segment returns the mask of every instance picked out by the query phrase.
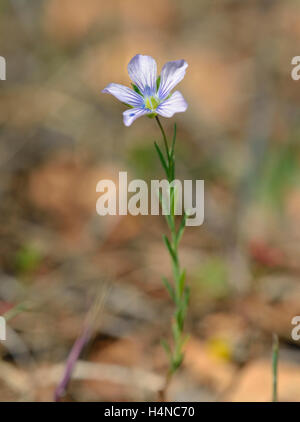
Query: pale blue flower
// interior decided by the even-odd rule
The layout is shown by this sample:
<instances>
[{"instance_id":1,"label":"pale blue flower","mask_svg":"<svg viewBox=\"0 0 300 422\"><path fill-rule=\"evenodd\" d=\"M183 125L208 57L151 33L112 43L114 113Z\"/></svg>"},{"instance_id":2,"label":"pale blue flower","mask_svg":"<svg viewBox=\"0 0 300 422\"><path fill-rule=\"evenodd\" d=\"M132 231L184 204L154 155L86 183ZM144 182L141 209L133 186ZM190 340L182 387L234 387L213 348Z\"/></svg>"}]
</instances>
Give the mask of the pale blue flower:
<instances>
[{"instance_id":1,"label":"pale blue flower","mask_svg":"<svg viewBox=\"0 0 300 422\"><path fill-rule=\"evenodd\" d=\"M167 62L163 67L159 78L157 78L157 66L156 62L152 57L138 54L132 58L128 65L128 72L133 84L134 90L119 84L111 83L101 92L111 94L122 102L131 107L123 113L123 121L126 126L130 126L134 120L144 115L160 115L164 117L172 117L175 113L187 111L187 104L181 93L178 91L171 93L172 89L184 78L188 65L185 60L180 60Z\"/></svg>"}]
</instances>

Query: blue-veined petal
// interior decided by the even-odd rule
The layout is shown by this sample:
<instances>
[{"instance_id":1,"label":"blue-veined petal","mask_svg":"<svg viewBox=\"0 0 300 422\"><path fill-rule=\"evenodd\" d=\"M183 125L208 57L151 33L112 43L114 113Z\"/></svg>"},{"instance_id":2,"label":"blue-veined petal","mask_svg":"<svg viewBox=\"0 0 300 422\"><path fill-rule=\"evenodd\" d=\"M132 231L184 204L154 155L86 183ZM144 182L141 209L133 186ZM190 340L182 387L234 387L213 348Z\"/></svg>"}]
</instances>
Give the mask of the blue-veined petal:
<instances>
[{"instance_id":1,"label":"blue-veined petal","mask_svg":"<svg viewBox=\"0 0 300 422\"><path fill-rule=\"evenodd\" d=\"M186 70L188 66L187 62L184 60L179 60L173 61L168 62L163 66L160 77L160 84L159 88L158 93L159 98L162 99L166 98L170 93L173 88L184 78Z\"/></svg>"},{"instance_id":2,"label":"blue-veined petal","mask_svg":"<svg viewBox=\"0 0 300 422\"><path fill-rule=\"evenodd\" d=\"M141 96L131 89L122 85L114 83L110 83L102 92L104 93L108 93L114 96L120 101L126 104L130 105L134 107L138 107L142 105L143 103L143 99Z\"/></svg>"},{"instance_id":3,"label":"blue-veined petal","mask_svg":"<svg viewBox=\"0 0 300 422\"><path fill-rule=\"evenodd\" d=\"M132 108L134 109L129 109L123 112L123 121L125 125L126 126L130 126L133 122L133 121L142 116L149 113L149 111L144 108Z\"/></svg>"},{"instance_id":4,"label":"blue-veined petal","mask_svg":"<svg viewBox=\"0 0 300 422\"><path fill-rule=\"evenodd\" d=\"M128 65L128 72L131 79L134 83L139 89L142 94L148 96L153 95L156 91L157 67L156 61L150 56L142 55L138 54L132 58Z\"/></svg>"},{"instance_id":5,"label":"blue-veined petal","mask_svg":"<svg viewBox=\"0 0 300 422\"><path fill-rule=\"evenodd\" d=\"M185 112L188 106L187 103L182 95L178 90L171 95L171 97L162 102L156 109L156 113L164 117L171 117L176 113L181 112Z\"/></svg>"}]
</instances>

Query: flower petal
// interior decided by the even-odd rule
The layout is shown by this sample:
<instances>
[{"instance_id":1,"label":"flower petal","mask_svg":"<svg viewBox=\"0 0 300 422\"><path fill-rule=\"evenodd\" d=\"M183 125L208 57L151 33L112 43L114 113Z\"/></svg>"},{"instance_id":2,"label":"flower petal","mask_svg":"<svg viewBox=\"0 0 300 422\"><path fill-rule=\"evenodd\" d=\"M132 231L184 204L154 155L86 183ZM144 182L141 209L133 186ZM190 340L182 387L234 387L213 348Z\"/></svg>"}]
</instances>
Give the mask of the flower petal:
<instances>
[{"instance_id":1,"label":"flower petal","mask_svg":"<svg viewBox=\"0 0 300 422\"><path fill-rule=\"evenodd\" d=\"M128 65L128 72L131 79L137 86L143 95L153 95L156 91L157 67L156 61L150 56L142 55L138 54L132 58Z\"/></svg>"},{"instance_id":2,"label":"flower petal","mask_svg":"<svg viewBox=\"0 0 300 422\"><path fill-rule=\"evenodd\" d=\"M171 97L162 102L157 108L156 111L158 114L164 117L171 117L176 113L181 112L185 112L188 106L187 103L182 95L179 91L175 91L171 96Z\"/></svg>"},{"instance_id":3,"label":"flower petal","mask_svg":"<svg viewBox=\"0 0 300 422\"><path fill-rule=\"evenodd\" d=\"M123 112L123 121L125 125L126 126L130 126L137 118L149 113L145 108L132 108L134 109L129 109Z\"/></svg>"},{"instance_id":4,"label":"flower petal","mask_svg":"<svg viewBox=\"0 0 300 422\"><path fill-rule=\"evenodd\" d=\"M131 89L125 86L119 84L111 83L104 89L103 89L102 93L108 93L114 96L120 101L126 104L130 105L134 107L138 107L142 105L143 103L143 99L141 96Z\"/></svg>"},{"instance_id":5,"label":"flower petal","mask_svg":"<svg viewBox=\"0 0 300 422\"><path fill-rule=\"evenodd\" d=\"M188 66L187 62L184 60L178 60L176 61L172 61L168 62L163 66L162 71L160 77L160 84L158 92L159 97L162 99L166 98L174 87L184 78L186 70Z\"/></svg>"}]
</instances>

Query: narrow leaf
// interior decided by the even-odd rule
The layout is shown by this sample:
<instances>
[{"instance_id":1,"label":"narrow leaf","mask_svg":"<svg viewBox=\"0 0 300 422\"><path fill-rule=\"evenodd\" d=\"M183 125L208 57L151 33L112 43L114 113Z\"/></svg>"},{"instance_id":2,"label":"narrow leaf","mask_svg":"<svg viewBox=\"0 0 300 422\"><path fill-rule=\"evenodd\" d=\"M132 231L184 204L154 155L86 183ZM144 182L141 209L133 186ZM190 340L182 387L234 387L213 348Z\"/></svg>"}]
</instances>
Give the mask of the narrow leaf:
<instances>
[{"instance_id":1,"label":"narrow leaf","mask_svg":"<svg viewBox=\"0 0 300 422\"><path fill-rule=\"evenodd\" d=\"M175 316L178 327L178 329L179 329L181 333L183 329L184 315L184 310L181 308L180 308L176 310Z\"/></svg>"},{"instance_id":2,"label":"narrow leaf","mask_svg":"<svg viewBox=\"0 0 300 422\"><path fill-rule=\"evenodd\" d=\"M163 234L163 239L170 254L175 264L176 262L177 264L177 258L173 250L168 238L164 235Z\"/></svg>"},{"instance_id":3,"label":"narrow leaf","mask_svg":"<svg viewBox=\"0 0 300 422\"><path fill-rule=\"evenodd\" d=\"M174 226L173 221L171 217L171 215L166 213L164 215L171 230L173 230ZM159 191L159 200L163 210L164 212L166 209L166 205L161 191Z\"/></svg>"},{"instance_id":4,"label":"narrow leaf","mask_svg":"<svg viewBox=\"0 0 300 422\"><path fill-rule=\"evenodd\" d=\"M186 217L187 217L185 212L184 212L181 222L181 223L178 230L176 240L177 244L179 243L183 234L185 227L186 221Z\"/></svg>"},{"instance_id":5,"label":"narrow leaf","mask_svg":"<svg viewBox=\"0 0 300 422\"><path fill-rule=\"evenodd\" d=\"M167 277L163 277L163 282L166 288L169 293L170 296L174 302L176 302L175 293L173 286L170 284L166 278Z\"/></svg>"},{"instance_id":6,"label":"narrow leaf","mask_svg":"<svg viewBox=\"0 0 300 422\"><path fill-rule=\"evenodd\" d=\"M133 84L131 84L135 92L142 96L142 94L139 89L136 85L132 83Z\"/></svg>"},{"instance_id":7,"label":"narrow leaf","mask_svg":"<svg viewBox=\"0 0 300 422\"><path fill-rule=\"evenodd\" d=\"M278 379L278 361L279 343L278 336L277 334L273 334L273 338L272 357L272 368L273 388L273 392L272 401L277 403L278 399L277 385Z\"/></svg>"},{"instance_id":8,"label":"narrow leaf","mask_svg":"<svg viewBox=\"0 0 300 422\"><path fill-rule=\"evenodd\" d=\"M183 360L183 354L181 354L173 360L172 366L172 370L173 374L181 365Z\"/></svg>"},{"instance_id":9,"label":"narrow leaf","mask_svg":"<svg viewBox=\"0 0 300 422\"><path fill-rule=\"evenodd\" d=\"M158 76L157 80L156 81L156 88L158 92L158 90L160 85L161 77L162 76Z\"/></svg>"},{"instance_id":10,"label":"narrow leaf","mask_svg":"<svg viewBox=\"0 0 300 422\"><path fill-rule=\"evenodd\" d=\"M175 344L179 343L181 334L181 332L177 323L178 322L174 322L172 326L172 330L174 339L175 340Z\"/></svg>"},{"instance_id":11,"label":"narrow leaf","mask_svg":"<svg viewBox=\"0 0 300 422\"><path fill-rule=\"evenodd\" d=\"M168 176L169 172L169 170L167 164L163 155L157 143L155 141L154 144L157 152L162 165L165 171L167 176Z\"/></svg>"},{"instance_id":12,"label":"narrow leaf","mask_svg":"<svg viewBox=\"0 0 300 422\"><path fill-rule=\"evenodd\" d=\"M180 297L181 297L184 290L185 281L186 275L186 270L184 269L181 274L180 276L179 283L179 293Z\"/></svg>"},{"instance_id":13,"label":"narrow leaf","mask_svg":"<svg viewBox=\"0 0 300 422\"><path fill-rule=\"evenodd\" d=\"M130 108L134 108L135 107L131 105L124 102L122 102L124 105Z\"/></svg>"},{"instance_id":14,"label":"narrow leaf","mask_svg":"<svg viewBox=\"0 0 300 422\"><path fill-rule=\"evenodd\" d=\"M166 340L162 339L161 340L161 344L165 351L170 361L172 359L172 355L170 347Z\"/></svg>"},{"instance_id":15,"label":"narrow leaf","mask_svg":"<svg viewBox=\"0 0 300 422\"><path fill-rule=\"evenodd\" d=\"M190 295L190 287L188 286L186 286L185 291L184 302L184 306L185 310L187 309L189 301Z\"/></svg>"}]
</instances>

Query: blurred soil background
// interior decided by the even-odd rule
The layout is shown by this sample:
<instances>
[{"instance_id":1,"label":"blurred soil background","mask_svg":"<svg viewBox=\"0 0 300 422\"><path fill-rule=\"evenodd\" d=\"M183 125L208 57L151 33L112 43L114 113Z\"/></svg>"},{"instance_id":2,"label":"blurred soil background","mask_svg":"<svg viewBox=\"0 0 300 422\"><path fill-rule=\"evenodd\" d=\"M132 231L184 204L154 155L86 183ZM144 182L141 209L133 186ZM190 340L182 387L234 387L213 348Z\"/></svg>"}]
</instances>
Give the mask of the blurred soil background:
<instances>
[{"instance_id":1,"label":"blurred soil background","mask_svg":"<svg viewBox=\"0 0 300 422\"><path fill-rule=\"evenodd\" d=\"M0 343L0 401L51 401L62 375L68 354L83 329L91 308L98 307L89 341L83 350L63 399L69 401L103 401L156 400L168 364L159 339L168 337L173 308L160 278L170 274L171 268L161 235L168 232L163 217L141 216L101 217L96 214L96 183L102 179L118 180L118 171L128 171L129 180L136 178L148 181L164 177L152 144L161 137L153 119L142 118L126 129L122 122L123 104L100 91L110 82L129 84L126 65L136 53L152 55L161 68L166 61L184 58L190 64L187 73L179 88L190 105L187 112L163 121L169 135L176 120L178 127L176 167L180 179L205 179L205 223L199 227L187 227L179 253L191 287L191 304L186 326L190 337L183 366L173 381L168 394L169 400L215 401L270 401L272 392L271 363L272 334L277 332L280 342L279 377L279 401L300 401L300 343L291 339L291 319L300 313L300 143L300 83L291 79L291 58L300 54L300 4L292 0L223 1L201 0L110 0L2 0L0 6L0 54L7 59L7 81L0 81L0 214L0 314L9 316L6 341Z\"/></svg>"}]
</instances>

